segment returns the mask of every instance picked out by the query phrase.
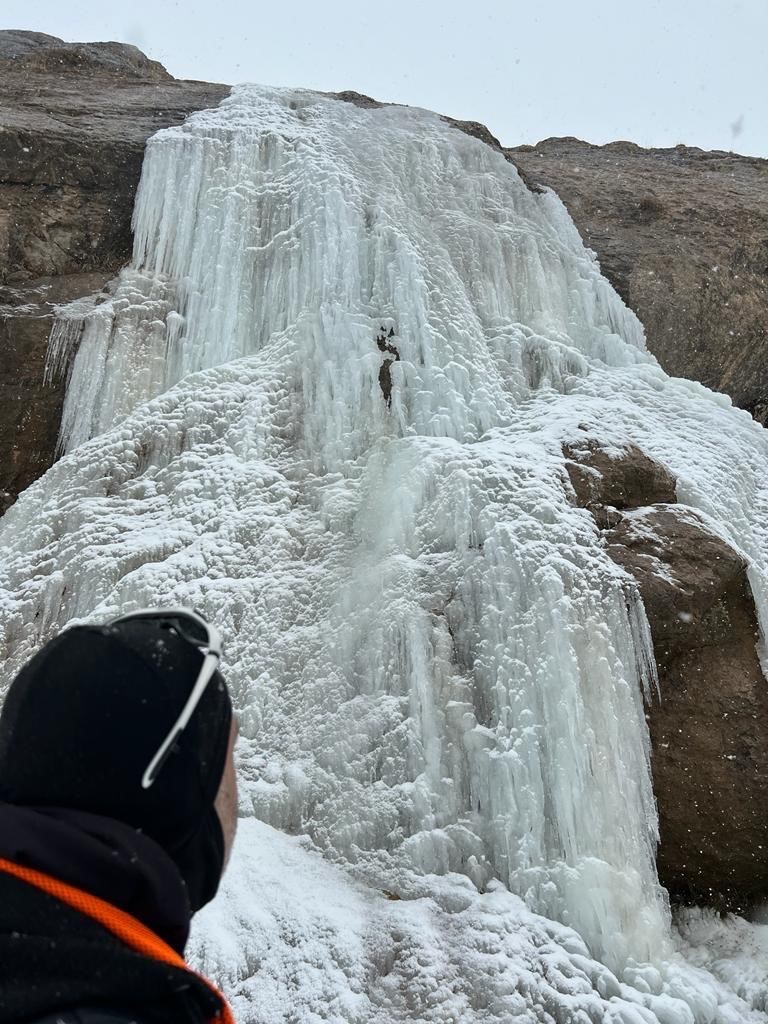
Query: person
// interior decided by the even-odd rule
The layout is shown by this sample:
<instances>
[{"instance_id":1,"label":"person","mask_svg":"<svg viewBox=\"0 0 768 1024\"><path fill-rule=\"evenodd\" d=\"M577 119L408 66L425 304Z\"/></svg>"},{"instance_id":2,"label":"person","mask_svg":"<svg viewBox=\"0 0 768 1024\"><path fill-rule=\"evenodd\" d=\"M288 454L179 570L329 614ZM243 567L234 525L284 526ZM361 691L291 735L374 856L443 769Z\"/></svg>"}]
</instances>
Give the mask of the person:
<instances>
[{"instance_id":1,"label":"person","mask_svg":"<svg viewBox=\"0 0 768 1024\"><path fill-rule=\"evenodd\" d=\"M43 647L13 679L0 714L0 1024L185 1024L232 1023L231 1009L213 985L188 967L183 958L192 914L214 898L235 837L237 798L233 751L237 728L227 687L218 667L221 649L219 633L197 614L185 609L137 611L102 626L69 627Z\"/></svg>"}]
</instances>

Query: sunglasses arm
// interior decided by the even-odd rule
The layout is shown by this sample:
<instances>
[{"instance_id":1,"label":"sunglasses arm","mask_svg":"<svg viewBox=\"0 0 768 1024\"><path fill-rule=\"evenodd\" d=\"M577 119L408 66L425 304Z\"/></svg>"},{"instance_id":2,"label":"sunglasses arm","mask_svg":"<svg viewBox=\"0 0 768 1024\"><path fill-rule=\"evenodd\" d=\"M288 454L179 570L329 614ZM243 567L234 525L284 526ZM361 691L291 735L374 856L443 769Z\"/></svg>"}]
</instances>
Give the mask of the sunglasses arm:
<instances>
[{"instance_id":1,"label":"sunglasses arm","mask_svg":"<svg viewBox=\"0 0 768 1024\"><path fill-rule=\"evenodd\" d=\"M147 767L143 775L141 784L143 789L149 789L154 782L160 770L170 755L177 740L189 722L210 680L216 671L219 663L219 650L209 651L205 657L195 684L181 713Z\"/></svg>"}]
</instances>

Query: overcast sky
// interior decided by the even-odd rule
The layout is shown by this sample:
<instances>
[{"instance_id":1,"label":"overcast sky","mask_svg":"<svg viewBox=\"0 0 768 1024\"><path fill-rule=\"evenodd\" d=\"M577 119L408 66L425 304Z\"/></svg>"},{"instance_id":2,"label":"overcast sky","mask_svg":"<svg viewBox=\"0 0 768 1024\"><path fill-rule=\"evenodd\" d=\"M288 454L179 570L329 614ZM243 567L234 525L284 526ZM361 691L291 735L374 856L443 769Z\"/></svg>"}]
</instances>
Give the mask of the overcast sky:
<instances>
[{"instance_id":1,"label":"overcast sky","mask_svg":"<svg viewBox=\"0 0 768 1024\"><path fill-rule=\"evenodd\" d=\"M373 5L365 0L270 0L135 0L114 4L98 0L2 0L3 27L35 29L70 40L120 40L134 43L176 76L231 83L246 81L332 90L353 89L381 99L426 107L458 118L483 121L506 146L534 142L550 136L574 135L596 144L625 138L643 145L670 146L680 143L768 157L768 0L552 0L540 6L535 0L383 0Z\"/></svg>"}]
</instances>

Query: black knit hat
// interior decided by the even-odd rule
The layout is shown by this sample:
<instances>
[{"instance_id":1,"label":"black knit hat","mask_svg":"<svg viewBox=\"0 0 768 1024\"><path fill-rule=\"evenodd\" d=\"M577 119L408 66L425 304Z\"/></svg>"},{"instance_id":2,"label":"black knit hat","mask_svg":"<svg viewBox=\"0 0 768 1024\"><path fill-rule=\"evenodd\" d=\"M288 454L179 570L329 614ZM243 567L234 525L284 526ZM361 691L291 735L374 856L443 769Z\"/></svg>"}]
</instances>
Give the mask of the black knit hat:
<instances>
[{"instance_id":1,"label":"black knit hat","mask_svg":"<svg viewBox=\"0 0 768 1024\"><path fill-rule=\"evenodd\" d=\"M73 808L117 819L149 835L174 859L186 883L193 912L214 897L223 870L224 844L220 821L213 805L224 771L232 711L227 688L219 672L214 675L190 721L150 789L141 788L142 775L186 702L203 660L203 654L159 619L140 619L99 627L75 627L62 632L31 659L13 681L0 714L0 801L25 806Z\"/></svg>"}]
</instances>

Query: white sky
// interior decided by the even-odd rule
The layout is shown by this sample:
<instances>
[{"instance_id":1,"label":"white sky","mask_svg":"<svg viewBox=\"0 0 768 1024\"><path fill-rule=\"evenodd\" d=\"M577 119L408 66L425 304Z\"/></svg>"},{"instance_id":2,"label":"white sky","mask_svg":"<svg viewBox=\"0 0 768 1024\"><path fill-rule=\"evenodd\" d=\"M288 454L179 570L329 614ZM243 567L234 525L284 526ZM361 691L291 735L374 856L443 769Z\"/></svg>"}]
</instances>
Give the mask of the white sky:
<instances>
[{"instance_id":1,"label":"white sky","mask_svg":"<svg viewBox=\"0 0 768 1024\"><path fill-rule=\"evenodd\" d=\"M246 81L330 90L353 89L381 99L426 107L456 117L484 122L505 146L533 143L549 136L574 135L596 144L625 138L643 145L670 146L680 143L768 157L768 0L551 0L543 5L534 0L385 0L371 5L370 0L188 0L136 0L112 4L96 0L2 0L3 27L34 29L75 41L116 39L136 44L176 76L231 83Z\"/></svg>"}]
</instances>

